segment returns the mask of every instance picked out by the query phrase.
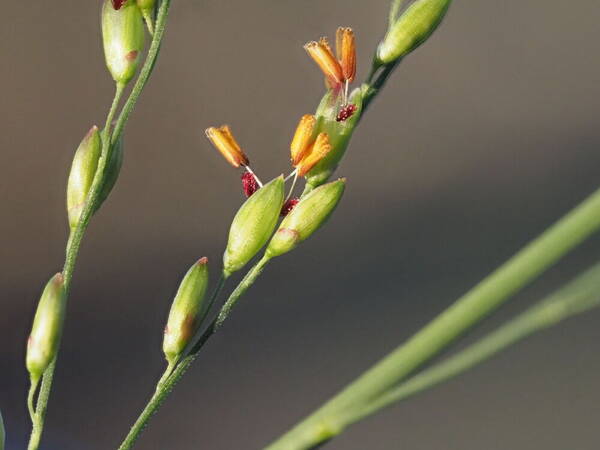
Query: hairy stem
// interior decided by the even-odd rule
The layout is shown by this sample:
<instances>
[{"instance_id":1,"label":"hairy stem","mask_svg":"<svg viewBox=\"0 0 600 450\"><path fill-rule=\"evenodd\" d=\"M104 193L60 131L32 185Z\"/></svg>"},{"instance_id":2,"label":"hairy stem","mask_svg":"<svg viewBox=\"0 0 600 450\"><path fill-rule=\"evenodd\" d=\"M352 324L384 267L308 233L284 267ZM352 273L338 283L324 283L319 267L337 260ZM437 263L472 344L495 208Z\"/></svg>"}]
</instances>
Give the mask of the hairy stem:
<instances>
[{"instance_id":1,"label":"hairy stem","mask_svg":"<svg viewBox=\"0 0 600 450\"><path fill-rule=\"evenodd\" d=\"M231 294L215 318L200 336L191 349L187 356L180 361L172 372L167 377L163 376L157 385L155 392L146 405L119 448L119 450L128 450L132 448L142 433L151 418L160 407L166 398L196 358L200 350L212 335L220 328L231 312L233 308L241 297L254 283L260 275L269 261L268 257L263 257L246 275ZM217 287L216 294L221 290Z\"/></svg>"},{"instance_id":2,"label":"hairy stem","mask_svg":"<svg viewBox=\"0 0 600 450\"><path fill-rule=\"evenodd\" d=\"M157 17L157 26L151 46L140 74L120 114L114 131L111 136L110 129L125 87L118 83L114 98L106 119L103 135L101 155L95 175L77 226L69 238L67 246L65 262L63 269L63 274L66 292L69 293L73 274L82 240L97 204L104 177L104 171L110 156L111 146L121 134L129 116L150 76L159 52L171 0L163 0ZM38 450L44 425L56 362L56 358L44 372L35 410L33 425L28 450Z\"/></svg>"},{"instance_id":3,"label":"hairy stem","mask_svg":"<svg viewBox=\"0 0 600 450\"><path fill-rule=\"evenodd\" d=\"M401 381L453 342L457 338L480 321L579 244L600 228L600 189L526 246L418 332L410 339L390 354L267 448L271 450L289 450L310 449L340 433L344 425L338 421L344 410L373 400Z\"/></svg>"},{"instance_id":4,"label":"hairy stem","mask_svg":"<svg viewBox=\"0 0 600 450\"><path fill-rule=\"evenodd\" d=\"M93 181L77 226L68 240L65 263L63 269L64 285L68 296L70 289L73 273L82 240L94 210L103 181L105 167L110 155L109 133L110 125L115 114L124 88L118 85L109 111L107 115L105 128L103 134L103 141L101 154ZM44 425L56 362L56 357L44 372L35 410L31 435L28 450L36 450L39 446ZM29 392L32 400L34 392Z\"/></svg>"},{"instance_id":5,"label":"hairy stem","mask_svg":"<svg viewBox=\"0 0 600 450\"><path fill-rule=\"evenodd\" d=\"M154 32L147 57L134 86L117 120L111 142L116 142L120 137L134 107L150 76L154 68L162 43L166 27L171 0L162 0L157 15Z\"/></svg>"}]
</instances>

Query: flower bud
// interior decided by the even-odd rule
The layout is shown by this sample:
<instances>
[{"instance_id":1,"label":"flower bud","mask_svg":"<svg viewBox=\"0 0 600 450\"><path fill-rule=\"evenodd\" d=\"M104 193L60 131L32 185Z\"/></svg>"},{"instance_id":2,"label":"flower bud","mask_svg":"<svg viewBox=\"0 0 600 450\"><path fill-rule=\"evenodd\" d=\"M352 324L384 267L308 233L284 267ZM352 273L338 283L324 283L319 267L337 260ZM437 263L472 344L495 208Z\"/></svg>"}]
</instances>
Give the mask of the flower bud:
<instances>
[{"instance_id":1,"label":"flower bud","mask_svg":"<svg viewBox=\"0 0 600 450\"><path fill-rule=\"evenodd\" d=\"M144 46L145 36L142 14L135 0L129 0L118 9L114 8L110 0L105 0L102 11L102 30L105 58L107 66L114 80L121 85L127 84L134 76Z\"/></svg>"},{"instance_id":2,"label":"flower bud","mask_svg":"<svg viewBox=\"0 0 600 450\"><path fill-rule=\"evenodd\" d=\"M188 271L181 282L171 307L164 333L163 351L169 364L175 364L201 324L207 312L206 305L204 301L209 281L207 258L200 258Z\"/></svg>"},{"instance_id":3,"label":"flower bud","mask_svg":"<svg viewBox=\"0 0 600 450\"><path fill-rule=\"evenodd\" d=\"M93 126L81 142L75 153L68 179L67 188L67 209L70 228L74 229L77 225L96 172L98 162L101 152L101 143L100 134L97 127Z\"/></svg>"},{"instance_id":4,"label":"flower bud","mask_svg":"<svg viewBox=\"0 0 600 450\"><path fill-rule=\"evenodd\" d=\"M31 332L28 339L26 357L26 365L32 380L37 382L43 373L56 356L60 339L62 332L65 310L66 300L66 293L62 274L58 273L48 282L39 301L35 315Z\"/></svg>"},{"instance_id":5,"label":"flower bud","mask_svg":"<svg viewBox=\"0 0 600 450\"><path fill-rule=\"evenodd\" d=\"M224 275L227 277L232 273L240 269L252 259L265 244L271 236L279 218L284 198L284 178L280 176L271 181L253 194L241 207L234 218L230 229L228 242L223 261L224 267Z\"/></svg>"},{"instance_id":6,"label":"flower bud","mask_svg":"<svg viewBox=\"0 0 600 450\"><path fill-rule=\"evenodd\" d=\"M362 104L363 92L359 87L351 93L349 100L349 105L354 105L351 107L347 106L340 108L331 92L325 95L318 108L316 114L318 122L318 131L327 133L331 149L314 167L310 169L306 175L307 184L314 188L326 182L336 169L344 155L350 139L362 113ZM345 109L347 110L352 109L352 113L342 120L338 120L340 111Z\"/></svg>"},{"instance_id":7,"label":"flower bud","mask_svg":"<svg viewBox=\"0 0 600 450\"><path fill-rule=\"evenodd\" d=\"M379 44L375 60L375 64L379 65L392 63L403 57L414 50L425 41L435 30L441 22L446 12L450 5L451 0L415 0L406 10L391 26L380 44Z\"/></svg>"},{"instance_id":8,"label":"flower bud","mask_svg":"<svg viewBox=\"0 0 600 450\"><path fill-rule=\"evenodd\" d=\"M328 183L317 188L301 199L300 201L283 220L279 228L272 238L267 247L266 252L266 257L274 257L279 256L292 250L301 242L309 237L327 221L339 202L343 194L345 187L345 179L338 179L338 180Z\"/></svg>"}]
</instances>

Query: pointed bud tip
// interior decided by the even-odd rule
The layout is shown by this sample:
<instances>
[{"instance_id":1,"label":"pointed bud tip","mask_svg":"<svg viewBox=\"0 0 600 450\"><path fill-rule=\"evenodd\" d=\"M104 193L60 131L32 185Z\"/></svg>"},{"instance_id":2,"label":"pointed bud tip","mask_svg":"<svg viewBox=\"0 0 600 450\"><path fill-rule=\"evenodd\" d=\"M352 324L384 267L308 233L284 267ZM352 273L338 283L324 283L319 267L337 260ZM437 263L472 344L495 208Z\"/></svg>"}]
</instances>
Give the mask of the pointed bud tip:
<instances>
[{"instance_id":1,"label":"pointed bud tip","mask_svg":"<svg viewBox=\"0 0 600 450\"><path fill-rule=\"evenodd\" d=\"M196 264L200 266L200 265L204 265L208 264L208 259L207 257L203 257L199 259Z\"/></svg>"},{"instance_id":2,"label":"pointed bud tip","mask_svg":"<svg viewBox=\"0 0 600 450\"><path fill-rule=\"evenodd\" d=\"M99 131L98 127L97 125L93 125L87 133L84 138L85 139L89 139Z\"/></svg>"},{"instance_id":3,"label":"pointed bud tip","mask_svg":"<svg viewBox=\"0 0 600 450\"><path fill-rule=\"evenodd\" d=\"M63 272L59 272L54 275L53 280L56 284L60 284L60 285L64 284L64 277L62 273Z\"/></svg>"}]
</instances>

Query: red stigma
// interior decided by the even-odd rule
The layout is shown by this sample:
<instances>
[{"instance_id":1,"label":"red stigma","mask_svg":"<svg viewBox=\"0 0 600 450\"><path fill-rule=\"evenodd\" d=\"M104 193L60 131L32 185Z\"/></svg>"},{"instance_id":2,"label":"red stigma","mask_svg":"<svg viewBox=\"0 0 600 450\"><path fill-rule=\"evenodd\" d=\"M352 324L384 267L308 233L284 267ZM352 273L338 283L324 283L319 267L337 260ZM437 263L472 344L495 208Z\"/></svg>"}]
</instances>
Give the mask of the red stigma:
<instances>
[{"instance_id":1,"label":"red stigma","mask_svg":"<svg viewBox=\"0 0 600 450\"><path fill-rule=\"evenodd\" d=\"M282 207L280 215L283 217L287 216L295 207L299 202L300 200L297 198L291 198L286 201Z\"/></svg>"},{"instance_id":2,"label":"red stigma","mask_svg":"<svg viewBox=\"0 0 600 450\"><path fill-rule=\"evenodd\" d=\"M336 118L336 121L341 122L346 120L349 118L356 112L357 108L355 104L347 104L347 105L341 108Z\"/></svg>"},{"instance_id":3,"label":"red stigma","mask_svg":"<svg viewBox=\"0 0 600 450\"><path fill-rule=\"evenodd\" d=\"M119 10L124 4L128 0L111 0L112 2L113 7L115 10Z\"/></svg>"},{"instance_id":4,"label":"red stigma","mask_svg":"<svg viewBox=\"0 0 600 450\"><path fill-rule=\"evenodd\" d=\"M254 175L246 171L241 177L243 190L245 195L249 197L258 190L259 187Z\"/></svg>"}]
</instances>

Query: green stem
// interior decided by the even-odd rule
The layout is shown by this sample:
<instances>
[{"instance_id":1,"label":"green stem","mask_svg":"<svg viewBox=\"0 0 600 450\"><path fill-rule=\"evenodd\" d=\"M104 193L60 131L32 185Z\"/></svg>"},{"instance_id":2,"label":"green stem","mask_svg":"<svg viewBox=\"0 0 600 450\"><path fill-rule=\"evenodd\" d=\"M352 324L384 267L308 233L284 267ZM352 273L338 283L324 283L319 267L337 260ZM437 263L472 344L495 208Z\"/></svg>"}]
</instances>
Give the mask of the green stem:
<instances>
[{"instance_id":1,"label":"green stem","mask_svg":"<svg viewBox=\"0 0 600 450\"><path fill-rule=\"evenodd\" d=\"M246 275L231 294L221 309L215 322L215 331L220 328L231 312L233 308L242 295L247 291L249 287L253 285L256 280L260 275L269 261L271 260L265 254L252 268Z\"/></svg>"},{"instance_id":2,"label":"green stem","mask_svg":"<svg viewBox=\"0 0 600 450\"><path fill-rule=\"evenodd\" d=\"M156 60L160 51L161 46L166 27L171 0L163 0L160 5L157 15L154 32L151 43L145 63L141 70L138 78L132 90L130 95L123 108L115 126L112 138L112 142L116 142L120 137L132 111L154 68Z\"/></svg>"},{"instance_id":3,"label":"green stem","mask_svg":"<svg viewBox=\"0 0 600 450\"><path fill-rule=\"evenodd\" d=\"M32 423L35 423L35 416L34 397L40 380L39 376L34 378L31 378L30 383L30 387L28 392L27 403L28 409Z\"/></svg>"},{"instance_id":4,"label":"green stem","mask_svg":"<svg viewBox=\"0 0 600 450\"><path fill-rule=\"evenodd\" d=\"M264 269L269 260L265 255L246 275L230 295L217 316L200 336L198 340L193 346L187 356L180 361L170 375L161 378L152 397L150 399L120 446L118 450L130 450L138 439L152 417L160 407L166 398L196 358L200 350L208 340L223 324L242 295L253 285ZM217 288L217 293L221 289Z\"/></svg>"},{"instance_id":5,"label":"green stem","mask_svg":"<svg viewBox=\"0 0 600 450\"><path fill-rule=\"evenodd\" d=\"M110 129L125 87L118 84L111 107L107 116L103 136L101 155L95 175L77 226L68 239L65 263L63 269L66 293L68 294L77 258L83 237L97 204L104 177L104 173L111 149L111 143L115 142L121 134L128 119L139 97L151 74L157 58L164 33L169 8L171 0L162 0L158 14L156 28L147 57L134 86L118 118L114 131L111 136ZM35 411L35 418L32 429L28 450L37 450L41 439L56 362L56 358L49 366L44 373Z\"/></svg>"},{"instance_id":6,"label":"green stem","mask_svg":"<svg viewBox=\"0 0 600 450\"><path fill-rule=\"evenodd\" d=\"M361 119L375 97L379 94L392 73L402 60L401 58L392 63L385 66L384 65L373 82L373 79L380 68L374 63L371 72L363 89L367 89L363 97L363 101L361 113Z\"/></svg>"},{"instance_id":7,"label":"green stem","mask_svg":"<svg viewBox=\"0 0 600 450\"><path fill-rule=\"evenodd\" d=\"M535 333L555 325L564 320L587 311L600 305L600 264L596 264L582 275L546 299L538 303L526 311L475 343L426 370L417 374L379 397L364 407L348 410L344 421L346 426L356 422L397 402L408 398L454 377L483 362L515 343Z\"/></svg>"},{"instance_id":8,"label":"green stem","mask_svg":"<svg viewBox=\"0 0 600 450\"><path fill-rule=\"evenodd\" d=\"M341 411L354 405L371 401L401 381L449 345L457 338L489 314L579 244L600 228L600 188L573 210L531 242L412 337L320 408L267 448L271 450L283 450L308 449L340 433L344 426L337 421Z\"/></svg>"},{"instance_id":9,"label":"green stem","mask_svg":"<svg viewBox=\"0 0 600 450\"><path fill-rule=\"evenodd\" d=\"M94 210L103 180L105 167L108 160L110 150L109 139L109 129L123 91L123 86L117 86L114 98L110 109L107 115L106 124L103 135L103 140L101 154L95 175L77 226L70 236L67 245L66 256L63 271L65 289L68 297L73 273L82 240ZM56 362L56 357L44 372L35 410L28 450L38 450L46 416ZM31 396L35 393L30 392Z\"/></svg>"}]
</instances>

